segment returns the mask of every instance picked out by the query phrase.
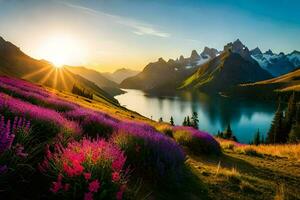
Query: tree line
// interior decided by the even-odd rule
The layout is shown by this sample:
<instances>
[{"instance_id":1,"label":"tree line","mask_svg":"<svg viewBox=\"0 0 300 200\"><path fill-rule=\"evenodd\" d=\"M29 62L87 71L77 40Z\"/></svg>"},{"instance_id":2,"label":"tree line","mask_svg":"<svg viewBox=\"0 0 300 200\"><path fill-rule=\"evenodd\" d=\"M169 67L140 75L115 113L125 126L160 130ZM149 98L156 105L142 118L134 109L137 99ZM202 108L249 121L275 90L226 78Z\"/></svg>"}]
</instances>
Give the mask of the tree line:
<instances>
[{"instance_id":1,"label":"tree line","mask_svg":"<svg viewBox=\"0 0 300 200\"><path fill-rule=\"evenodd\" d=\"M278 106L277 110L274 116L270 129L268 133L266 142L271 144L280 143L295 143L300 142L300 104L296 102L295 93L293 93L290 97L288 102L287 107L284 111L282 108L282 104L283 104L279 98Z\"/></svg>"},{"instance_id":2,"label":"tree line","mask_svg":"<svg viewBox=\"0 0 300 200\"><path fill-rule=\"evenodd\" d=\"M199 127L199 123L198 114L197 112L193 112L192 116L191 117L189 116L184 117L184 119L182 123L183 126L187 126L192 127L196 129L200 128ZM172 116L171 117L169 123L173 126L175 126L174 120ZM161 123L163 122L163 118L161 116L158 121Z\"/></svg>"},{"instance_id":3,"label":"tree line","mask_svg":"<svg viewBox=\"0 0 300 200\"><path fill-rule=\"evenodd\" d=\"M74 95L75 94L85 97L89 99L93 99L93 93L90 92L84 88L81 88L75 84L74 84L71 91Z\"/></svg>"}]
</instances>

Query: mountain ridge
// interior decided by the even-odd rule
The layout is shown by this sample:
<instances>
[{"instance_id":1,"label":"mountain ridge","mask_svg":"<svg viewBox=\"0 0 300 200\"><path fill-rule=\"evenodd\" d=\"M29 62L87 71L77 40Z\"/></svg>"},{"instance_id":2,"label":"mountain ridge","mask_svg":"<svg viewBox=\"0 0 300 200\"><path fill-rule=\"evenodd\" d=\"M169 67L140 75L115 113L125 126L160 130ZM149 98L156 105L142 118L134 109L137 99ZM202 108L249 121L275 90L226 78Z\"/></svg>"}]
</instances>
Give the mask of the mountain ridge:
<instances>
[{"instance_id":1,"label":"mountain ridge","mask_svg":"<svg viewBox=\"0 0 300 200\"><path fill-rule=\"evenodd\" d=\"M108 79L102 74L101 73L96 71L96 70L85 68L87 67L79 66L63 66L73 73L81 76L93 82L101 88L112 96L123 94L125 92L120 89L118 84Z\"/></svg>"},{"instance_id":2,"label":"mountain ridge","mask_svg":"<svg viewBox=\"0 0 300 200\"><path fill-rule=\"evenodd\" d=\"M88 90L92 93L105 99L113 103L118 104L118 101L105 91L96 85L92 82L86 79L81 76L74 74L67 69L63 68L59 69L54 67L50 62L43 60L38 60L33 58L22 52L20 48L10 42L6 41L2 38L0 41L0 74L5 75L11 76L24 79L33 82L41 84L58 90L62 90L66 91L71 92L74 85L74 83Z\"/></svg>"}]
</instances>

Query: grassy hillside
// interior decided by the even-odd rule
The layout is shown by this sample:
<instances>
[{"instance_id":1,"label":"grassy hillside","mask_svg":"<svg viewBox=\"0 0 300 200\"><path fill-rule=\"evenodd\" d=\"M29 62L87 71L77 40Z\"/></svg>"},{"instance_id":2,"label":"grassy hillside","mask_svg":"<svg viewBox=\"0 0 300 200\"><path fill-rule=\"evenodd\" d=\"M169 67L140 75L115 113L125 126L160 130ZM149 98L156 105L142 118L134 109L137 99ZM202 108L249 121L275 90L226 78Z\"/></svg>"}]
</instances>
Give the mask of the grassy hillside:
<instances>
[{"instance_id":1,"label":"grassy hillside","mask_svg":"<svg viewBox=\"0 0 300 200\"><path fill-rule=\"evenodd\" d=\"M265 87L269 87L273 89L275 91L283 92L288 91L300 91L300 69L294 71L275 78L257 82L256 83L246 84L240 85L243 87L261 87L259 86Z\"/></svg>"},{"instance_id":2,"label":"grassy hillside","mask_svg":"<svg viewBox=\"0 0 300 200\"><path fill-rule=\"evenodd\" d=\"M203 90L209 92L216 92L225 91L232 87L236 86L237 84L250 82L254 82L258 80L263 80L272 76L269 73L261 68L259 66L256 62L252 62L245 59L240 55L236 53L232 53L227 51L200 67L195 73L185 80L179 88L182 89L198 89Z\"/></svg>"},{"instance_id":3,"label":"grassy hillside","mask_svg":"<svg viewBox=\"0 0 300 200\"><path fill-rule=\"evenodd\" d=\"M99 87L108 93L112 96L113 96L125 93L120 89L118 84L108 79L101 74L101 73L91 69L88 69L84 67L79 67L65 66L69 71L73 73L81 76L93 82Z\"/></svg>"},{"instance_id":4,"label":"grassy hillside","mask_svg":"<svg viewBox=\"0 0 300 200\"><path fill-rule=\"evenodd\" d=\"M221 140L217 141L207 133L186 127L173 127L168 124L158 123L108 101L102 98L92 100L50 88L46 88L16 79L5 77L0 77L0 136L1 141L0 162L0 197L8 199L55 199L60 198L67 199L82 198L88 192L95 199L242 199L300 199L300 193L298 185L300 179L300 145L255 146L245 145ZM88 161L89 158L96 159L94 164ZM12 141L9 146L4 141Z\"/></svg>"}]
</instances>

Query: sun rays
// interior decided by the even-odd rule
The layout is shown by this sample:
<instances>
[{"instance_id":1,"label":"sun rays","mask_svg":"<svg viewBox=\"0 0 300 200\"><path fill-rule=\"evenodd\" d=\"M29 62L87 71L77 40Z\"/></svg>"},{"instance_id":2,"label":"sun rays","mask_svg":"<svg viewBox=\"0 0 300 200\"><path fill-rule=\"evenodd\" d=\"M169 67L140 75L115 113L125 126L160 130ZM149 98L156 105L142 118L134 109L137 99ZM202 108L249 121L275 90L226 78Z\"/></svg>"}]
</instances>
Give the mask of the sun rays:
<instances>
[{"instance_id":1,"label":"sun rays","mask_svg":"<svg viewBox=\"0 0 300 200\"><path fill-rule=\"evenodd\" d=\"M62 67L58 68L59 67L49 65L49 66L42 67L42 68L38 70L31 73L26 74L21 78L25 79L30 80L37 82L42 85L50 86L51 87L59 90L70 91L73 85L76 81L77 80L73 77L74 75L72 74L66 69Z\"/></svg>"}]
</instances>

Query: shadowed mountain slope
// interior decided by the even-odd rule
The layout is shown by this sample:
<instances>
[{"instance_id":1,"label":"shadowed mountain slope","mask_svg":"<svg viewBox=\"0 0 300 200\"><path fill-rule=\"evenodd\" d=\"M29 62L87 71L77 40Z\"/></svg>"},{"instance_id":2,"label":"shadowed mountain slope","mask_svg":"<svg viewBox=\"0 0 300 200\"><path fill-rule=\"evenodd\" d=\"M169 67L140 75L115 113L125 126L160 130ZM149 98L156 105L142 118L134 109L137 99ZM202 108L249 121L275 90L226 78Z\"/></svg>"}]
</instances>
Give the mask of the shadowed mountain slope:
<instances>
[{"instance_id":1,"label":"shadowed mountain slope","mask_svg":"<svg viewBox=\"0 0 300 200\"><path fill-rule=\"evenodd\" d=\"M93 82L97 85L102 89L108 93L113 96L121 94L122 94L125 92L120 89L118 84L108 79L102 74L101 73L94 70L83 67L79 67L67 66L66 67L69 71L73 73L81 76Z\"/></svg>"}]
</instances>

